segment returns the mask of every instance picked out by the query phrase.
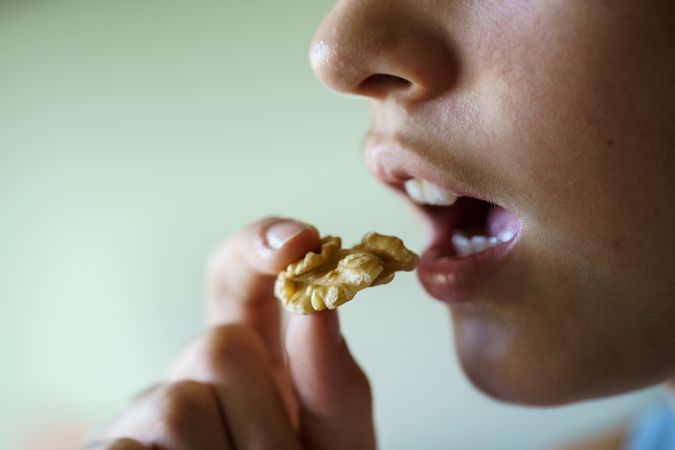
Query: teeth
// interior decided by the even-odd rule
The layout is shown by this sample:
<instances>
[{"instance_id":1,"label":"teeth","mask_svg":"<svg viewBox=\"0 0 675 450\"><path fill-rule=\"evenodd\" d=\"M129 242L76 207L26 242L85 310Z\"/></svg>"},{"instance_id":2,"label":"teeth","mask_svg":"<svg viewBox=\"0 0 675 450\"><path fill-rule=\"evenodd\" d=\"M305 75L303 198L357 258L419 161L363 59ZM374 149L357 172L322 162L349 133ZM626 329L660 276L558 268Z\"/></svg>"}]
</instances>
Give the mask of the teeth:
<instances>
[{"instance_id":1,"label":"teeth","mask_svg":"<svg viewBox=\"0 0 675 450\"><path fill-rule=\"evenodd\" d=\"M406 191L408 195L414 202L419 203L425 203L425 198L421 180L413 179L405 181L404 186Z\"/></svg>"},{"instance_id":2,"label":"teeth","mask_svg":"<svg viewBox=\"0 0 675 450\"><path fill-rule=\"evenodd\" d=\"M456 253L461 257L467 256L473 252L470 240L466 236L461 233L455 233L452 237L452 242Z\"/></svg>"},{"instance_id":3,"label":"teeth","mask_svg":"<svg viewBox=\"0 0 675 450\"><path fill-rule=\"evenodd\" d=\"M439 206L449 206L455 203L458 197L457 195L425 180L413 179L405 181L404 186L407 193L412 200L419 204L425 204Z\"/></svg>"},{"instance_id":4,"label":"teeth","mask_svg":"<svg viewBox=\"0 0 675 450\"><path fill-rule=\"evenodd\" d=\"M452 237L452 243L456 253L459 257L463 257L483 251L489 248L494 247L509 240L513 237L513 233L511 233L511 237L507 240L502 240L498 237L488 237L479 235L468 237L461 232L455 232Z\"/></svg>"},{"instance_id":5,"label":"teeth","mask_svg":"<svg viewBox=\"0 0 675 450\"><path fill-rule=\"evenodd\" d=\"M484 236L473 236L471 239L471 245L474 253L476 253L485 250L489 246L488 242L488 238Z\"/></svg>"},{"instance_id":6,"label":"teeth","mask_svg":"<svg viewBox=\"0 0 675 450\"><path fill-rule=\"evenodd\" d=\"M504 231L498 234L497 239L502 242L507 242L511 240L515 236L515 232L508 230L510 231Z\"/></svg>"}]
</instances>

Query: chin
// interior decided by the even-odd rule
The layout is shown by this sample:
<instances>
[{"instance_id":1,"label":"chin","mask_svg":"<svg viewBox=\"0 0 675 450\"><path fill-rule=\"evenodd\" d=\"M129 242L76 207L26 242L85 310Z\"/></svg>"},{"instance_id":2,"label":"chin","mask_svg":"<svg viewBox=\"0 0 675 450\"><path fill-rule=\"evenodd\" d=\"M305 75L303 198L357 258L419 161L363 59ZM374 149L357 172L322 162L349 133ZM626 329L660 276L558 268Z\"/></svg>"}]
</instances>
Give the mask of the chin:
<instances>
[{"instance_id":1,"label":"chin","mask_svg":"<svg viewBox=\"0 0 675 450\"><path fill-rule=\"evenodd\" d=\"M624 358L618 357L615 352L604 351L600 352L585 348L583 352L579 347L565 347L559 338L527 330L515 330L511 327L462 322L455 318L455 344L460 365L465 375L476 388L493 399L502 402L527 406L547 407L567 405L571 403L622 394L656 385L673 379L675 371L675 358L645 358L645 352L632 353L628 348L623 351Z\"/></svg>"},{"instance_id":2,"label":"chin","mask_svg":"<svg viewBox=\"0 0 675 450\"><path fill-rule=\"evenodd\" d=\"M498 370L485 370L480 366L462 360L461 365L466 376L474 387L492 399L500 402L527 406L548 407L564 405L574 401L564 395L560 395L554 385L543 386L537 381L533 382L529 376L521 377L503 373Z\"/></svg>"},{"instance_id":3,"label":"chin","mask_svg":"<svg viewBox=\"0 0 675 450\"><path fill-rule=\"evenodd\" d=\"M513 331L505 332L497 326L490 327L473 324L459 323L455 322L455 345L462 370L472 384L483 393L497 401L521 405L545 407L563 405L589 398L603 395L588 386L598 381L588 377L581 371L574 369L575 362L568 358L556 356L556 352L543 346L539 347L533 339L520 339Z\"/></svg>"}]
</instances>

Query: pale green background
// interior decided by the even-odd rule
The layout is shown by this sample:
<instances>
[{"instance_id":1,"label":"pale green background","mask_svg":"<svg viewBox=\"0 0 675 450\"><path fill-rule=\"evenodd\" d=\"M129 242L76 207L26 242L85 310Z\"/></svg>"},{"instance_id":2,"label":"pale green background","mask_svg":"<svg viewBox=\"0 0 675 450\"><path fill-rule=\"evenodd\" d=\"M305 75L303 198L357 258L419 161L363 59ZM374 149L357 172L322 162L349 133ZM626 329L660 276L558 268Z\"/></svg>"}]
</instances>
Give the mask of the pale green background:
<instances>
[{"instance_id":1,"label":"pale green background","mask_svg":"<svg viewBox=\"0 0 675 450\"><path fill-rule=\"evenodd\" d=\"M324 232L341 234L349 244L369 229L399 235L417 250L425 240L403 203L369 177L360 158L360 142L369 122L366 102L331 95L314 78L306 61L307 46L314 29L331 5L329 0L254 1L160 0L58 1L19 0L0 2L0 344L2 372L0 391L0 448L10 448L12 438L52 420L99 424L123 408L129 396L158 379L173 355L202 328L201 280L204 260L215 242L244 224L267 214L283 214L313 222ZM392 285L372 290L341 310L345 336L373 382L380 444L383 449L535 449L622 418L654 395L652 391L568 408L542 410L500 405L477 393L462 376L452 353L448 322L443 306L427 298L408 273Z\"/></svg>"}]
</instances>

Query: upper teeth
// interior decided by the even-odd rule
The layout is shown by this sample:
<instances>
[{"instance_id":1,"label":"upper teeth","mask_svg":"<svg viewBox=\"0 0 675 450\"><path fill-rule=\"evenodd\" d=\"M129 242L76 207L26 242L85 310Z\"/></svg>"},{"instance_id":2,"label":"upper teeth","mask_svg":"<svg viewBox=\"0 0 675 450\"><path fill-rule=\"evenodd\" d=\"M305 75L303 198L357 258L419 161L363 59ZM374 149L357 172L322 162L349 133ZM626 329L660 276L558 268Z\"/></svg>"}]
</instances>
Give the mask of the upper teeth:
<instances>
[{"instance_id":1,"label":"upper teeth","mask_svg":"<svg viewBox=\"0 0 675 450\"><path fill-rule=\"evenodd\" d=\"M455 203L459 195L446 190L426 180L412 179L405 181L404 186L406 191L410 198L417 203L422 204L426 204L440 206L449 206Z\"/></svg>"}]
</instances>

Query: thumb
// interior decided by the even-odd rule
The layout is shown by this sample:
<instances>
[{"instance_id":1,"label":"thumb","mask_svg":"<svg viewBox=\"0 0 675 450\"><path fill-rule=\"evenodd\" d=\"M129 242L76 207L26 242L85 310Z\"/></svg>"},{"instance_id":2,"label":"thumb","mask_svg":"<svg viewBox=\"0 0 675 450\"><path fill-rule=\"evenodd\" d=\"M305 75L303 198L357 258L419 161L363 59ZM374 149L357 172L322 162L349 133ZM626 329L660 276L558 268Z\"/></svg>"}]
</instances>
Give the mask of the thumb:
<instances>
[{"instance_id":1,"label":"thumb","mask_svg":"<svg viewBox=\"0 0 675 450\"><path fill-rule=\"evenodd\" d=\"M309 315L289 314L285 343L290 373L297 396L300 416L300 432L304 448L325 450L330 449L371 450L376 447L372 411L372 395L367 377L353 358L340 332L338 316L336 310L326 310Z\"/></svg>"}]
</instances>

